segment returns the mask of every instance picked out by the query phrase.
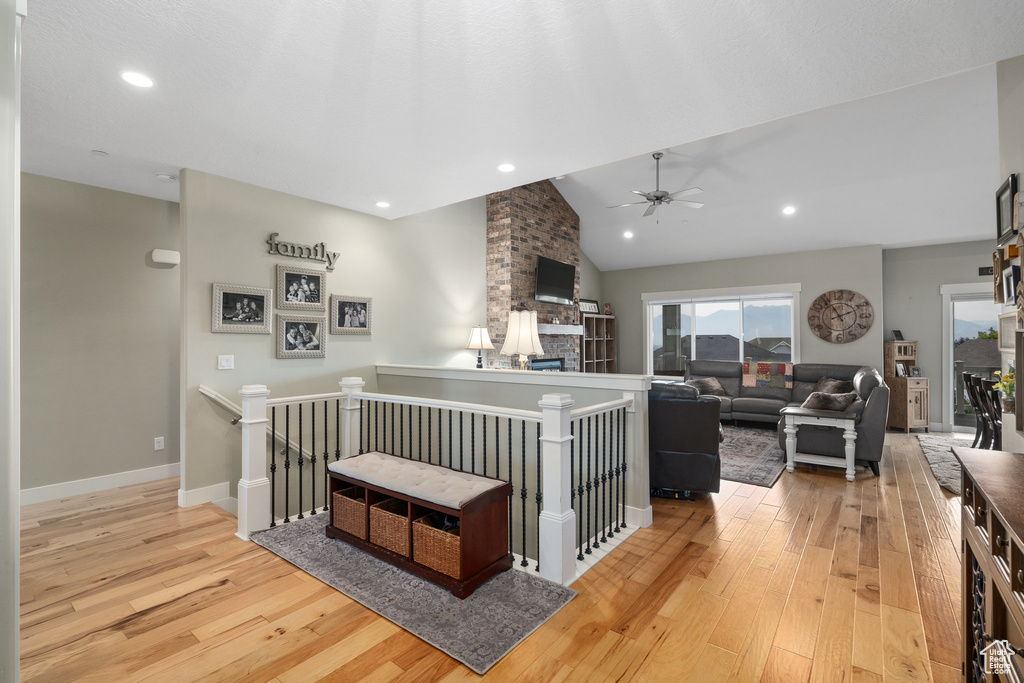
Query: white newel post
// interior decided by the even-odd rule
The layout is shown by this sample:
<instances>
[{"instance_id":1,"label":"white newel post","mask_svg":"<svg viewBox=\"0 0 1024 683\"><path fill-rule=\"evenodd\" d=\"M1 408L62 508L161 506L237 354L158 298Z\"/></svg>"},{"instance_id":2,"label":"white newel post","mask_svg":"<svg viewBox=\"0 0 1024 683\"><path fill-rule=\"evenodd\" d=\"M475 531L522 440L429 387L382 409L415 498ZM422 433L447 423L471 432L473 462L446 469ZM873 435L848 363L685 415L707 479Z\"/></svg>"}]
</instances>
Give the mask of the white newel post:
<instances>
[{"instance_id":1,"label":"white newel post","mask_svg":"<svg viewBox=\"0 0 1024 683\"><path fill-rule=\"evenodd\" d=\"M646 392L623 392L623 398L632 399L632 405L626 409L626 435L627 451L625 455L627 466L625 485L625 515L627 524L640 528L649 527L653 522L653 511L650 500L649 446L648 437Z\"/></svg>"},{"instance_id":2,"label":"white newel post","mask_svg":"<svg viewBox=\"0 0 1024 683\"><path fill-rule=\"evenodd\" d=\"M242 397L242 415L239 421L242 427L242 476L238 485L238 538L248 541L252 532L269 528L271 521L270 481L267 477L267 432L266 401L270 392L265 385L245 385L239 393Z\"/></svg>"},{"instance_id":3,"label":"white newel post","mask_svg":"<svg viewBox=\"0 0 1024 683\"><path fill-rule=\"evenodd\" d=\"M342 400L341 433L338 437L341 441L341 458L345 459L357 454L359 450L359 412L360 402L353 396L357 393L361 392L366 383L359 377L346 377L339 383L343 394Z\"/></svg>"},{"instance_id":4,"label":"white newel post","mask_svg":"<svg viewBox=\"0 0 1024 683\"><path fill-rule=\"evenodd\" d=\"M572 406L576 405L569 394L545 394L539 404L542 411L542 468L543 496L539 522L539 557L540 573L542 577L564 585L570 584L575 576L575 515L571 505L571 488L570 465L572 434L570 426Z\"/></svg>"}]
</instances>

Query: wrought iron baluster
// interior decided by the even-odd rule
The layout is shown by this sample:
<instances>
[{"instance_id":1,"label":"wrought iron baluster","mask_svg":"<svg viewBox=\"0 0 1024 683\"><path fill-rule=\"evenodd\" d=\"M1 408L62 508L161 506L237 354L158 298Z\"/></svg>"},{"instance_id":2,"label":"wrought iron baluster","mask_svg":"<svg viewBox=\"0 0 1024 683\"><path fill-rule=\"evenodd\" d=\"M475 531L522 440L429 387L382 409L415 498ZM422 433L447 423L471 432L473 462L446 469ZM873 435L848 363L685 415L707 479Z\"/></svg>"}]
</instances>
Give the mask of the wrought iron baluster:
<instances>
[{"instance_id":1,"label":"wrought iron baluster","mask_svg":"<svg viewBox=\"0 0 1024 683\"><path fill-rule=\"evenodd\" d=\"M509 539L509 553L513 552L512 501L515 491L513 480L512 457L512 446L513 442L512 435L512 418L507 418L507 435L508 447L507 451L508 457L508 474L509 482L512 484L508 501Z\"/></svg>"},{"instance_id":2,"label":"wrought iron baluster","mask_svg":"<svg viewBox=\"0 0 1024 683\"><path fill-rule=\"evenodd\" d=\"M576 421L570 420L570 432L571 436L570 445L570 484L571 504L577 519L578 530L577 537L579 549L577 557L578 560L584 560L582 549L582 510L577 510L581 505L582 486L580 486L580 495L577 494L577 489L575 484L576 478L573 458L576 454ZM580 463L579 468L582 472L582 451L580 448Z\"/></svg>"},{"instance_id":3,"label":"wrought iron baluster","mask_svg":"<svg viewBox=\"0 0 1024 683\"><path fill-rule=\"evenodd\" d=\"M290 405L285 405L285 449L284 453L285 457L285 514L284 523L290 523L289 513L290 505L289 497L290 487Z\"/></svg>"},{"instance_id":4,"label":"wrought iron baluster","mask_svg":"<svg viewBox=\"0 0 1024 683\"><path fill-rule=\"evenodd\" d=\"M487 476L487 416L483 414L481 418L482 426L482 436L481 440L483 447L482 451L483 469L483 476Z\"/></svg>"},{"instance_id":5,"label":"wrought iron baluster","mask_svg":"<svg viewBox=\"0 0 1024 683\"><path fill-rule=\"evenodd\" d=\"M459 436L460 470L464 471L464 411L459 410Z\"/></svg>"},{"instance_id":6,"label":"wrought iron baluster","mask_svg":"<svg viewBox=\"0 0 1024 683\"><path fill-rule=\"evenodd\" d=\"M374 441L374 451L380 452L378 440L380 424L378 416L378 411L379 401L374 400L374 407L373 415L374 423L373 427Z\"/></svg>"},{"instance_id":7,"label":"wrought iron baluster","mask_svg":"<svg viewBox=\"0 0 1024 683\"><path fill-rule=\"evenodd\" d=\"M390 450L385 449L385 452L394 455L396 450L395 445L395 403L391 401L390 405L391 411L391 429L390 434L391 446Z\"/></svg>"},{"instance_id":8,"label":"wrought iron baluster","mask_svg":"<svg viewBox=\"0 0 1024 683\"><path fill-rule=\"evenodd\" d=\"M475 415L471 413L470 415L471 431L471 472L475 473L475 420Z\"/></svg>"},{"instance_id":9,"label":"wrought iron baluster","mask_svg":"<svg viewBox=\"0 0 1024 683\"><path fill-rule=\"evenodd\" d=\"M359 427L358 442L359 447L358 451L360 455L365 452L364 447L364 428L363 424L364 410L364 401L360 399L359 402L358 423ZM326 400L325 403L325 442L327 437L326 424Z\"/></svg>"},{"instance_id":10,"label":"wrought iron baluster","mask_svg":"<svg viewBox=\"0 0 1024 683\"><path fill-rule=\"evenodd\" d=\"M452 437L453 433L453 421L451 409L448 409L448 466L452 468L453 460Z\"/></svg>"},{"instance_id":11,"label":"wrought iron baluster","mask_svg":"<svg viewBox=\"0 0 1024 683\"><path fill-rule=\"evenodd\" d=\"M277 469L276 458L276 406L271 406L271 455L270 474L271 494L270 498L271 512L271 527L276 526L276 517L274 508L276 499L276 473Z\"/></svg>"},{"instance_id":12,"label":"wrought iron baluster","mask_svg":"<svg viewBox=\"0 0 1024 683\"><path fill-rule=\"evenodd\" d=\"M431 463L432 439L432 408L428 407L427 414L427 462Z\"/></svg>"},{"instance_id":13,"label":"wrought iron baluster","mask_svg":"<svg viewBox=\"0 0 1024 683\"><path fill-rule=\"evenodd\" d=\"M610 499L607 495L608 476L607 461L607 411L601 414L602 432L601 458L602 466L601 481L602 533L601 542L606 544L607 540L606 533L609 527L608 520L608 506L610 502L606 502L606 498L610 501Z\"/></svg>"},{"instance_id":14,"label":"wrought iron baluster","mask_svg":"<svg viewBox=\"0 0 1024 683\"><path fill-rule=\"evenodd\" d=\"M620 468L619 466L621 454L618 436L621 429L621 422L619 419L619 410L615 414L616 420L613 440L615 449L614 466L613 472L614 474L614 480L612 486L612 492L614 497L613 510L614 508L615 523L614 530L616 533L620 532L619 519L619 507L621 500L618 494L618 486L620 475Z\"/></svg>"},{"instance_id":15,"label":"wrought iron baluster","mask_svg":"<svg viewBox=\"0 0 1024 683\"><path fill-rule=\"evenodd\" d=\"M584 552L587 554L592 554L590 529L591 515L590 517L592 483L591 482L592 460L592 449L591 416L587 416L586 437L587 444L586 475L585 483L586 493L586 548Z\"/></svg>"},{"instance_id":16,"label":"wrought iron baluster","mask_svg":"<svg viewBox=\"0 0 1024 683\"><path fill-rule=\"evenodd\" d=\"M298 482L298 512L297 519L303 519L303 469L304 459L302 446L303 436L302 404L298 403L298 442L297 446Z\"/></svg>"},{"instance_id":17,"label":"wrought iron baluster","mask_svg":"<svg viewBox=\"0 0 1024 683\"><path fill-rule=\"evenodd\" d=\"M325 399L323 407L324 407L323 421L324 427L324 448L323 455L324 477L324 501L323 512L328 511L330 507L329 492L329 483L328 464L329 460L328 449L328 413L329 401ZM362 414L362 402L360 402L360 419ZM360 433L362 429L360 420Z\"/></svg>"},{"instance_id":18,"label":"wrought iron baluster","mask_svg":"<svg viewBox=\"0 0 1024 683\"><path fill-rule=\"evenodd\" d=\"M422 413L422 406L417 407L417 423L418 427L417 444L417 456L419 461L422 461L422 438L423 434ZM428 412L429 414L429 407Z\"/></svg>"},{"instance_id":19,"label":"wrought iron baluster","mask_svg":"<svg viewBox=\"0 0 1024 683\"><path fill-rule=\"evenodd\" d=\"M526 567L528 563L526 555L526 515L527 495L528 495L526 483L526 424L525 420L521 420L521 458L522 470L521 485L522 517L522 537L521 541L522 555L521 566Z\"/></svg>"},{"instance_id":20,"label":"wrought iron baluster","mask_svg":"<svg viewBox=\"0 0 1024 683\"><path fill-rule=\"evenodd\" d=\"M624 493L625 475L627 471L626 446L625 421L625 408L620 408L620 423L622 426L620 435L622 448L622 457L621 468L622 478L620 482L620 493L623 505L624 507ZM623 516L621 526L622 530L627 527L625 513L623 508Z\"/></svg>"},{"instance_id":21,"label":"wrought iron baluster","mask_svg":"<svg viewBox=\"0 0 1024 683\"><path fill-rule=\"evenodd\" d=\"M315 402L311 402L310 408L311 426L310 432L311 436L310 458L311 474L310 482L311 502L310 516L317 514L315 498L316 492L316 464L317 460L316 445L315 441L316 437L316 417ZM326 480L326 471L325 473L325 482Z\"/></svg>"}]
</instances>

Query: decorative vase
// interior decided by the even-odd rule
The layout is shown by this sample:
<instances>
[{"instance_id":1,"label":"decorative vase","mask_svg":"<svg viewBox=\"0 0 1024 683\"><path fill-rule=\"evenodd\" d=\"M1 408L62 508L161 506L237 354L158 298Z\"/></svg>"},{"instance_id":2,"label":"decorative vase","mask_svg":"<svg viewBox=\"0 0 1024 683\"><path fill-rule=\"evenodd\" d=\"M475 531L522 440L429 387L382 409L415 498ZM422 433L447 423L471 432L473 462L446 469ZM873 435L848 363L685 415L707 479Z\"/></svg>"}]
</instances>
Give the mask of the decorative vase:
<instances>
[{"instance_id":1,"label":"decorative vase","mask_svg":"<svg viewBox=\"0 0 1024 683\"><path fill-rule=\"evenodd\" d=\"M1002 406L1003 412L1010 413L1015 413L1015 398L1012 398L1004 396L1002 402Z\"/></svg>"}]
</instances>

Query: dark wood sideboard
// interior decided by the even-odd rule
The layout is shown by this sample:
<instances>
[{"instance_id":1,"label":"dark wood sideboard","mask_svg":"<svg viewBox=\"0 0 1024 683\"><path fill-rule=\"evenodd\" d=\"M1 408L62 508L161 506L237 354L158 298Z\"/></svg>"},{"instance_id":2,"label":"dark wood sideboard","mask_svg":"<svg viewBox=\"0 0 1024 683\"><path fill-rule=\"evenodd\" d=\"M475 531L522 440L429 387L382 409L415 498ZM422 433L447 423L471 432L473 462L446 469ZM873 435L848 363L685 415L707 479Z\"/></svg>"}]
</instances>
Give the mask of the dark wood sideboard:
<instances>
[{"instance_id":1,"label":"dark wood sideboard","mask_svg":"<svg viewBox=\"0 0 1024 683\"><path fill-rule=\"evenodd\" d=\"M1024 681L1020 673L1024 668L1024 528L1024 454L966 448L954 448L953 452L962 465L962 636L963 677L964 681ZM986 673L983 652L998 641L1008 641L1014 652L1006 656L1011 668L1009 674Z\"/></svg>"}]
</instances>

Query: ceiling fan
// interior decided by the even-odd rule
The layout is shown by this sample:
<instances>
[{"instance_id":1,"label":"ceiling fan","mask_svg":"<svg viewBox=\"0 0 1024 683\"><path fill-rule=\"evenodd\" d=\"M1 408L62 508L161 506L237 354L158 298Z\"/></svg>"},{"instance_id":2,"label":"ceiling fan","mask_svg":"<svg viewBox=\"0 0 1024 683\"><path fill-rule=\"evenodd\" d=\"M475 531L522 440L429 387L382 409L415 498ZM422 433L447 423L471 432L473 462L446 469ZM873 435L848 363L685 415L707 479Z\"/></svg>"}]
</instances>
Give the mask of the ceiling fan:
<instances>
[{"instance_id":1,"label":"ceiling fan","mask_svg":"<svg viewBox=\"0 0 1024 683\"><path fill-rule=\"evenodd\" d=\"M704 191L698 187L689 188L672 193L660 190L660 160L663 156L663 152L657 152L652 155L656 162L656 189L652 192L632 191L633 193L644 197L644 201L630 203L611 206L606 208L618 208L649 203L650 205L642 216L650 216L662 204L678 203L691 208L698 209L704 206L704 203L681 199Z\"/></svg>"}]
</instances>

